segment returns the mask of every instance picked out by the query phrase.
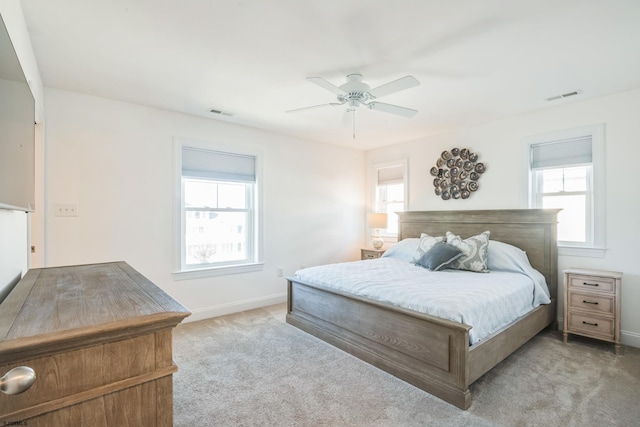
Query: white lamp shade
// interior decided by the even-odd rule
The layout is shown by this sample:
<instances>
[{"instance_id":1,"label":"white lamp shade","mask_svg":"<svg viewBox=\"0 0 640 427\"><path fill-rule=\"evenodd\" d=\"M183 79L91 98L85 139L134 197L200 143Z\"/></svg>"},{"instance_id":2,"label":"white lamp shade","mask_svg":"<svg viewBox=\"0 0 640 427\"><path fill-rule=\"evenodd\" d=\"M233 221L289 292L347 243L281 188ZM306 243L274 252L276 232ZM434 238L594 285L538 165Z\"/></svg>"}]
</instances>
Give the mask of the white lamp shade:
<instances>
[{"instance_id":1,"label":"white lamp shade","mask_svg":"<svg viewBox=\"0 0 640 427\"><path fill-rule=\"evenodd\" d=\"M388 215L385 213L368 213L367 216L367 222L368 228L385 229L387 228Z\"/></svg>"}]
</instances>

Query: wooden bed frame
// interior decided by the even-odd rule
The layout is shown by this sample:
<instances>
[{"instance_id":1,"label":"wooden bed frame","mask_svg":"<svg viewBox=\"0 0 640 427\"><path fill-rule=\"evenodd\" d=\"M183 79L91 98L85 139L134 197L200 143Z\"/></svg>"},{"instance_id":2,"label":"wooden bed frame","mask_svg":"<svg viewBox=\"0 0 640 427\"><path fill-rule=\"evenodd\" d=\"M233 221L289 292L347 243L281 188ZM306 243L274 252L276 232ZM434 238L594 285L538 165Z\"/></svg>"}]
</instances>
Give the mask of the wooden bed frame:
<instances>
[{"instance_id":1,"label":"wooden bed frame","mask_svg":"<svg viewBox=\"0 0 640 427\"><path fill-rule=\"evenodd\" d=\"M468 345L470 326L318 286L288 277L288 303L287 322L462 409L467 409L471 404L470 385L547 326L556 325L557 265L557 245L556 240L557 210L527 209L523 210L488 210L409 212L399 213L399 239L418 237L423 233L438 236L450 231L465 238L489 230L491 239L511 244L525 250L532 265L545 276L552 298L551 304L540 306L508 326L472 346Z\"/></svg>"}]
</instances>

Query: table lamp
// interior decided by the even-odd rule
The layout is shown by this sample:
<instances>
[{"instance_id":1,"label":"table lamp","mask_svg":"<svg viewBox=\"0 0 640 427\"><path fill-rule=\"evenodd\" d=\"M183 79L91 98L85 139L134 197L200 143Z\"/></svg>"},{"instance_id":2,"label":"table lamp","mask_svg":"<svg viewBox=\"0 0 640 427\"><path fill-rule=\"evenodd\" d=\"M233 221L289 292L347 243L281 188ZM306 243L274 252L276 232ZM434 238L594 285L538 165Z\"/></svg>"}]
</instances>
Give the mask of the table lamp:
<instances>
[{"instance_id":1,"label":"table lamp","mask_svg":"<svg viewBox=\"0 0 640 427\"><path fill-rule=\"evenodd\" d=\"M372 241L372 246L377 250L381 249L384 243L383 239L380 236L380 229L386 229L388 217L386 213L368 213L367 216L367 224L369 228L375 229L375 235Z\"/></svg>"}]
</instances>

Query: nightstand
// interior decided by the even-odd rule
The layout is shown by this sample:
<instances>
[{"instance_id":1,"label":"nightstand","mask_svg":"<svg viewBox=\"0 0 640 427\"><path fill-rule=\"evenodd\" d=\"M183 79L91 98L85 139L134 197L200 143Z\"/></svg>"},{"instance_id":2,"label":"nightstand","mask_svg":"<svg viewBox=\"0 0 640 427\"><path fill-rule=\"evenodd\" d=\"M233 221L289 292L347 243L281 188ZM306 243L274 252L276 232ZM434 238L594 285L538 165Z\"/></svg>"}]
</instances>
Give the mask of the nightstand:
<instances>
[{"instance_id":1,"label":"nightstand","mask_svg":"<svg viewBox=\"0 0 640 427\"><path fill-rule=\"evenodd\" d=\"M361 249L361 259L364 260L380 258L385 251L386 250L368 249Z\"/></svg>"},{"instance_id":2,"label":"nightstand","mask_svg":"<svg viewBox=\"0 0 640 427\"><path fill-rule=\"evenodd\" d=\"M564 271L565 294L564 301L563 342L567 342L569 333L603 340L614 343L614 354L620 354L620 315L621 283L622 273L618 272L571 268Z\"/></svg>"}]
</instances>

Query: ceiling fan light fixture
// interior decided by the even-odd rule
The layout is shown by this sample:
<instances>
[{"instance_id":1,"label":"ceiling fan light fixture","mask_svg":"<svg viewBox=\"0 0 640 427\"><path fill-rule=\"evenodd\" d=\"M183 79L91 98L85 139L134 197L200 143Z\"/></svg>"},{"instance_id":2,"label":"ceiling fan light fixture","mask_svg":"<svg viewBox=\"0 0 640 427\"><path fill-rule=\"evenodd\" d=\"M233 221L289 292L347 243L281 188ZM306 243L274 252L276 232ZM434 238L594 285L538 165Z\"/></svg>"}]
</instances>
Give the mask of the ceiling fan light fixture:
<instances>
[{"instance_id":1,"label":"ceiling fan light fixture","mask_svg":"<svg viewBox=\"0 0 640 427\"><path fill-rule=\"evenodd\" d=\"M353 111L355 111L361 104L358 100L354 99L348 101L348 110Z\"/></svg>"}]
</instances>

